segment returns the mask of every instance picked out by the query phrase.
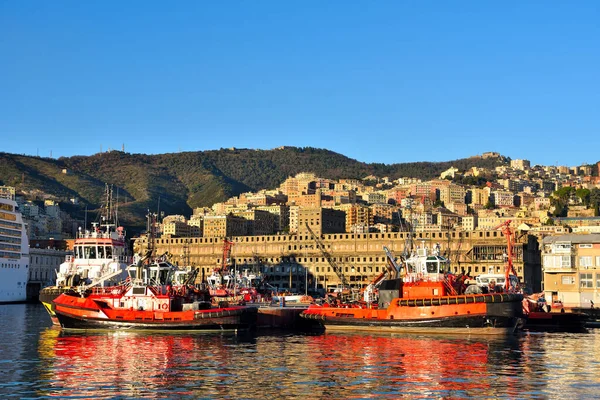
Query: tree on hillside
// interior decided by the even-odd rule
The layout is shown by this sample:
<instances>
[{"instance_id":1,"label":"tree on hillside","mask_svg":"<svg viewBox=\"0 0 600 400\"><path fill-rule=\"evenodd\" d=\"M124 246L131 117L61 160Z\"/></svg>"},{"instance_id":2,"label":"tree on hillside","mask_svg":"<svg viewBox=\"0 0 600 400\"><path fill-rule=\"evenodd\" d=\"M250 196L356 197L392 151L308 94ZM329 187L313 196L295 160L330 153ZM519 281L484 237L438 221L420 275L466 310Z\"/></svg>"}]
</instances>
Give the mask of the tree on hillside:
<instances>
[{"instance_id":1,"label":"tree on hillside","mask_svg":"<svg viewBox=\"0 0 600 400\"><path fill-rule=\"evenodd\" d=\"M573 187L569 186L565 186L553 192L550 202L553 209L552 216L559 217L563 217L567 216L568 209L568 205L571 198L575 195L576 191Z\"/></svg>"},{"instance_id":2,"label":"tree on hillside","mask_svg":"<svg viewBox=\"0 0 600 400\"><path fill-rule=\"evenodd\" d=\"M583 188L576 190L575 195L579 198L581 203L585 205L587 208L590 204L590 194L591 194L590 190Z\"/></svg>"},{"instance_id":3,"label":"tree on hillside","mask_svg":"<svg viewBox=\"0 0 600 400\"><path fill-rule=\"evenodd\" d=\"M600 199L600 189L598 188L592 188L590 192L590 207L592 207L595 211L595 215L599 215Z\"/></svg>"},{"instance_id":4,"label":"tree on hillside","mask_svg":"<svg viewBox=\"0 0 600 400\"><path fill-rule=\"evenodd\" d=\"M576 191L573 187L569 186L565 186L555 191L552 195L556 197L564 203L568 203L569 199L574 195Z\"/></svg>"},{"instance_id":5,"label":"tree on hillside","mask_svg":"<svg viewBox=\"0 0 600 400\"><path fill-rule=\"evenodd\" d=\"M560 198L556 197L552 197L550 201L551 206L552 214L555 217L565 217L567 216L567 212L568 210L566 202L563 202Z\"/></svg>"}]
</instances>

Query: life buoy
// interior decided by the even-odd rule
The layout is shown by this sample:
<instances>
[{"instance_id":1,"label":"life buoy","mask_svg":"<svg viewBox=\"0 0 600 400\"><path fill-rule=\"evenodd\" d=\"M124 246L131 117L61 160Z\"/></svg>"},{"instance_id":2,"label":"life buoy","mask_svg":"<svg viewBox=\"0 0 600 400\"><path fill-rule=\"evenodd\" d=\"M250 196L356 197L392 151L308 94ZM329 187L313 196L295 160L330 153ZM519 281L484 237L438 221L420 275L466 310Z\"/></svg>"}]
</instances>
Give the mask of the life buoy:
<instances>
[{"instance_id":1,"label":"life buoy","mask_svg":"<svg viewBox=\"0 0 600 400\"><path fill-rule=\"evenodd\" d=\"M163 310L167 310L168 309L168 305L165 303L164 302L161 306L161 307Z\"/></svg>"}]
</instances>

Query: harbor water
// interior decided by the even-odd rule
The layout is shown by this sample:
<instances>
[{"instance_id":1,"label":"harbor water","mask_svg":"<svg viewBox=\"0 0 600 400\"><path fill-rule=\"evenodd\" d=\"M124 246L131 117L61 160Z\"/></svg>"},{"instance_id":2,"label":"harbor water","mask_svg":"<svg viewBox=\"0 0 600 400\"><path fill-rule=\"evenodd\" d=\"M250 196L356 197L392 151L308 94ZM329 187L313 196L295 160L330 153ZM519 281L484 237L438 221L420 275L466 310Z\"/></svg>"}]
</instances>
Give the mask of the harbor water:
<instances>
[{"instance_id":1,"label":"harbor water","mask_svg":"<svg viewBox=\"0 0 600 400\"><path fill-rule=\"evenodd\" d=\"M587 333L525 333L506 338L373 334L305 334L280 331L269 331L249 334L217 333L173 333L114 331L91 333L66 333L52 326L42 306L35 304L0 305L2 328L0 346L0 398L165 398L272 399L397 398L598 398L600 394L600 330L591 330Z\"/></svg>"}]
</instances>

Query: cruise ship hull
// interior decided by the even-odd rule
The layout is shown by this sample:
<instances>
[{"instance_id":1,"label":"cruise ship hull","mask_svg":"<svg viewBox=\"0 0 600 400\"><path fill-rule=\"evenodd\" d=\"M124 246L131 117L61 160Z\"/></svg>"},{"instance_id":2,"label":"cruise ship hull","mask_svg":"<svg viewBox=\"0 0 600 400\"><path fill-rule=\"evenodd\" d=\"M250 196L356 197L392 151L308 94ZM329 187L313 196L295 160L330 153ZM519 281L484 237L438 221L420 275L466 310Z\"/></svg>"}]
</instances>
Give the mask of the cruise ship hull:
<instances>
[{"instance_id":1,"label":"cruise ship hull","mask_svg":"<svg viewBox=\"0 0 600 400\"><path fill-rule=\"evenodd\" d=\"M27 283L29 272L29 242L22 216L18 209L17 203L11 198L0 197L0 304L7 303L19 303L27 301ZM14 192L12 196L14 199Z\"/></svg>"}]
</instances>

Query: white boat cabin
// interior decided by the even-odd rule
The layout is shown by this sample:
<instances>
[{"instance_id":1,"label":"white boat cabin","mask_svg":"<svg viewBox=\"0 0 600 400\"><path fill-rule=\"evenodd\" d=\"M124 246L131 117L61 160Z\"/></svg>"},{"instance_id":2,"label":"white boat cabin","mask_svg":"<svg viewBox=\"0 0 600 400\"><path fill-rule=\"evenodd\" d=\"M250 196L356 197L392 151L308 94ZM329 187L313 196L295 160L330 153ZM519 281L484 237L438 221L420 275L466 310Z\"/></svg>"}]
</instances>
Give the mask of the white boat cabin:
<instances>
[{"instance_id":1,"label":"white boat cabin","mask_svg":"<svg viewBox=\"0 0 600 400\"><path fill-rule=\"evenodd\" d=\"M405 261L406 265L406 274L405 279L407 282L425 279L435 281L442 280L445 274L450 272L450 260L440 255L440 245L436 244L431 250L423 244L417 248L414 254Z\"/></svg>"}]
</instances>

